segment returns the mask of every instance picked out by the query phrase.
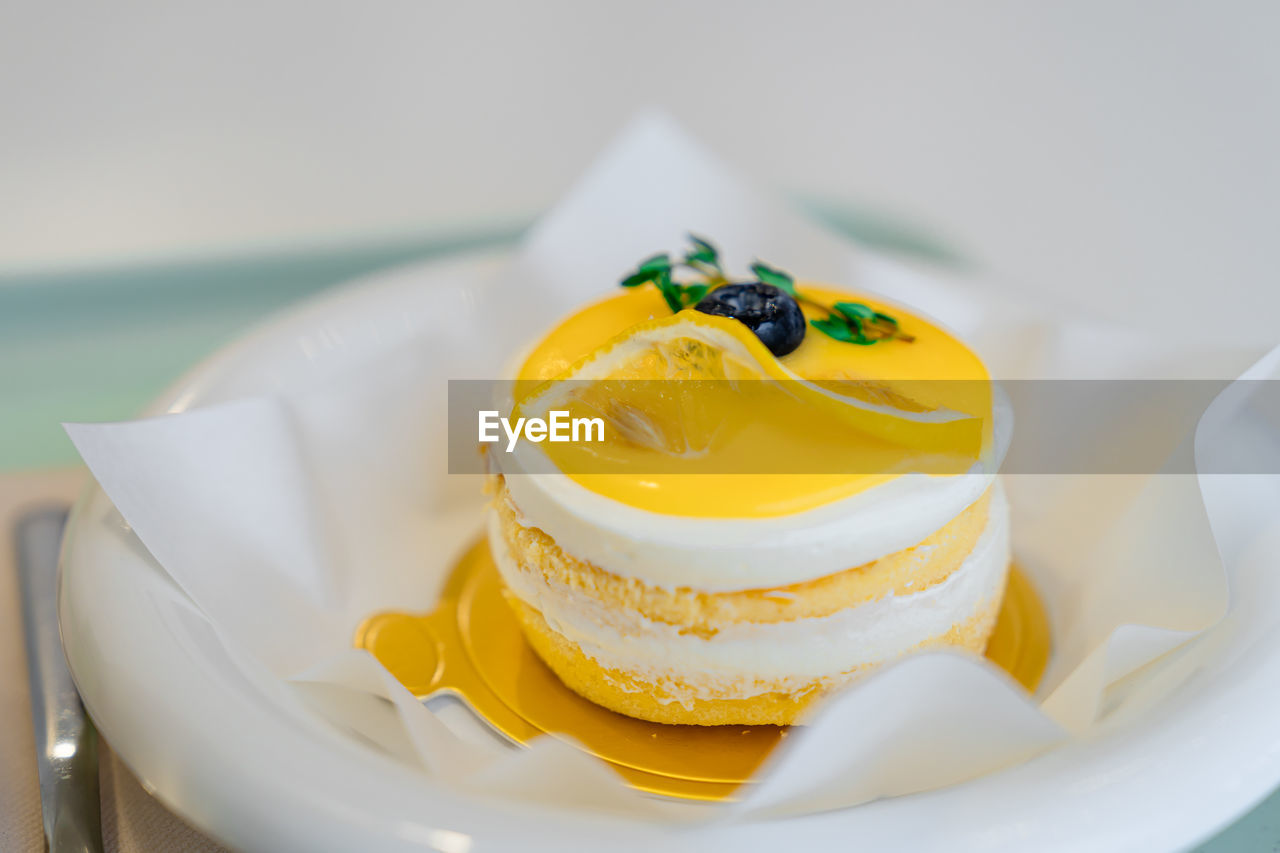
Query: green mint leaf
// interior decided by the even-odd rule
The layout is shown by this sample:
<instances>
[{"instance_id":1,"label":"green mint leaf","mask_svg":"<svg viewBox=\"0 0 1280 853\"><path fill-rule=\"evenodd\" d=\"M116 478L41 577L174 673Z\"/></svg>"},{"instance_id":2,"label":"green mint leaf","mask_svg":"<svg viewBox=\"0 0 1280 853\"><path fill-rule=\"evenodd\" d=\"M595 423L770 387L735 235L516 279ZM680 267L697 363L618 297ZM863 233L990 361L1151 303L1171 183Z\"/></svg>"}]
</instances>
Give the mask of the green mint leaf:
<instances>
[{"instance_id":1,"label":"green mint leaf","mask_svg":"<svg viewBox=\"0 0 1280 853\"><path fill-rule=\"evenodd\" d=\"M658 273L655 271L639 271L628 276L620 281L621 286L629 288L652 282Z\"/></svg>"},{"instance_id":2,"label":"green mint leaf","mask_svg":"<svg viewBox=\"0 0 1280 853\"><path fill-rule=\"evenodd\" d=\"M834 306L835 309L849 319L855 321L860 322L874 319L878 315L871 308L862 303L846 302L837 302Z\"/></svg>"},{"instance_id":3,"label":"green mint leaf","mask_svg":"<svg viewBox=\"0 0 1280 853\"><path fill-rule=\"evenodd\" d=\"M750 268L759 280L763 283L776 287L794 297L796 293L793 278L787 273L772 267L757 260Z\"/></svg>"},{"instance_id":4,"label":"green mint leaf","mask_svg":"<svg viewBox=\"0 0 1280 853\"><path fill-rule=\"evenodd\" d=\"M702 284L683 286L683 292L686 302L686 306L691 305L695 305L703 299L710 289L709 285Z\"/></svg>"},{"instance_id":5,"label":"green mint leaf","mask_svg":"<svg viewBox=\"0 0 1280 853\"><path fill-rule=\"evenodd\" d=\"M704 252L713 258L718 259L718 249L710 241L691 233L686 236L698 251Z\"/></svg>"},{"instance_id":6,"label":"green mint leaf","mask_svg":"<svg viewBox=\"0 0 1280 853\"><path fill-rule=\"evenodd\" d=\"M861 303L837 302L833 308L847 320L856 339L849 342L867 345L898 337L899 322L892 316L876 311ZM909 336L900 336L905 340L914 340Z\"/></svg>"},{"instance_id":7,"label":"green mint leaf","mask_svg":"<svg viewBox=\"0 0 1280 853\"><path fill-rule=\"evenodd\" d=\"M684 263L689 266L695 266L702 265L712 268L716 268L716 260L713 256L696 249L688 251L684 257Z\"/></svg>"},{"instance_id":8,"label":"green mint leaf","mask_svg":"<svg viewBox=\"0 0 1280 853\"><path fill-rule=\"evenodd\" d=\"M688 238L694 247L685 254L685 263L689 265L703 264L710 267L718 273L722 273L718 249L708 241L693 234L687 234Z\"/></svg>"},{"instance_id":9,"label":"green mint leaf","mask_svg":"<svg viewBox=\"0 0 1280 853\"><path fill-rule=\"evenodd\" d=\"M853 342L854 334L848 323L839 319L830 318L821 320L810 320L810 325L824 334L836 340L847 342Z\"/></svg>"},{"instance_id":10,"label":"green mint leaf","mask_svg":"<svg viewBox=\"0 0 1280 853\"><path fill-rule=\"evenodd\" d=\"M825 320L811 320L810 325L835 340L860 345L870 345L876 341L866 336L848 320L833 314Z\"/></svg>"},{"instance_id":11,"label":"green mint leaf","mask_svg":"<svg viewBox=\"0 0 1280 853\"><path fill-rule=\"evenodd\" d=\"M685 307L682 303L680 294L672 287L662 287L661 292L668 306L673 313L677 313Z\"/></svg>"},{"instance_id":12,"label":"green mint leaf","mask_svg":"<svg viewBox=\"0 0 1280 853\"><path fill-rule=\"evenodd\" d=\"M670 257L664 253L659 253L641 262L636 271L620 281L622 287L634 287L651 282L655 282L660 277L665 274L669 274L671 267Z\"/></svg>"},{"instance_id":13,"label":"green mint leaf","mask_svg":"<svg viewBox=\"0 0 1280 853\"><path fill-rule=\"evenodd\" d=\"M685 307L683 303L681 286L673 281L670 270L659 272L654 282L658 287L665 301L672 312L677 313Z\"/></svg>"},{"instance_id":14,"label":"green mint leaf","mask_svg":"<svg viewBox=\"0 0 1280 853\"><path fill-rule=\"evenodd\" d=\"M672 264L668 253L659 253L641 262L638 268L638 272L653 272L670 271Z\"/></svg>"}]
</instances>

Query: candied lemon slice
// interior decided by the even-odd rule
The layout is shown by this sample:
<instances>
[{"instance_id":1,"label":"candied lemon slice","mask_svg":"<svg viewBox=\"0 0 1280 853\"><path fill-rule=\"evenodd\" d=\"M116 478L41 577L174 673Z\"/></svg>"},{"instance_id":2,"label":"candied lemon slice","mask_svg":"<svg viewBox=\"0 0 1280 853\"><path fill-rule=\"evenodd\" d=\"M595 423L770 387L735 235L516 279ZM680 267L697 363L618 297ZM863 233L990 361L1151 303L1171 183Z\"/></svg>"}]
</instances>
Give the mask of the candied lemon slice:
<instances>
[{"instance_id":1,"label":"candied lemon slice","mask_svg":"<svg viewBox=\"0 0 1280 853\"><path fill-rule=\"evenodd\" d=\"M603 441L547 443L540 447L558 470L596 490L649 510L696 515L754 515L799 510L910 471L953 475L970 469L982 452L986 427L982 400L962 411L928 402L910 380L833 377L815 379L798 376L771 354L749 329L732 319L687 311L639 323L582 357L550 381L518 383L515 416L545 418L551 411L566 411L570 418L600 418L605 424Z\"/></svg>"}]
</instances>

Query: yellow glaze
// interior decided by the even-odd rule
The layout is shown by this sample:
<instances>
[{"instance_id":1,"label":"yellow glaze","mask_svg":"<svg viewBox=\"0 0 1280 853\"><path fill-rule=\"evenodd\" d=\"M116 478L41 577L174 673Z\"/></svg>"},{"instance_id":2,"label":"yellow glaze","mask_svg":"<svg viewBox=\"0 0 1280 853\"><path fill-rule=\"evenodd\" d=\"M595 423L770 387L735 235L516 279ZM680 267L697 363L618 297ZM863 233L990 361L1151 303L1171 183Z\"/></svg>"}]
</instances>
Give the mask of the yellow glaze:
<instances>
[{"instance_id":1,"label":"yellow glaze","mask_svg":"<svg viewBox=\"0 0 1280 853\"><path fill-rule=\"evenodd\" d=\"M555 466L587 489L630 506L660 513L696 517L770 517L808 510L850 496L911 470L944 475L965 472L991 443L991 394L988 374L978 357L955 337L926 320L869 297L799 283L800 293L818 302L857 301L895 316L913 341L891 340L865 347L835 340L810 327L798 350L776 359L745 326L733 320L687 310L673 316L656 290L648 286L620 292L571 315L539 342L518 372L517 414L540 415L551 409L569 411L572 416L604 416L606 441L540 445ZM802 308L811 320L825 315L806 303Z\"/></svg>"}]
</instances>

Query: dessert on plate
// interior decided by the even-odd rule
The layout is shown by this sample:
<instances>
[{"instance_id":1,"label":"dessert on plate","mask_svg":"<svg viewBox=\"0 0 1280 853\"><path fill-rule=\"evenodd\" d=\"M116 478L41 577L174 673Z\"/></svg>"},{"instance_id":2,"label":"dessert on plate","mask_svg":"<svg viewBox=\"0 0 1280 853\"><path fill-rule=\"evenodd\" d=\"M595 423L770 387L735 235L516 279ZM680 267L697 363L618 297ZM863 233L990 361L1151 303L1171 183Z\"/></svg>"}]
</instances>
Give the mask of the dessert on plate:
<instances>
[{"instance_id":1,"label":"dessert on plate","mask_svg":"<svg viewBox=\"0 0 1280 853\"><path fill-rule=\"evenodd\" d=\"M522 629L537 654L575 693L616 712L655 722L702 725L794 723L820 697L885 663L917 650L947 646L982 653L993 628L1010 569L1008 509L994 470L1010 424L981 361L961 340L922 316L869 296L804 282L757 262L749 280L729 280L713 245L695 237L683 256L655 255L623 280L624 289L568 316L525 356L511 391L512 418L559 412L604 426L568 438L485 445L494 500L489 517L490 547Z\"/></svg>"}]
</instances>

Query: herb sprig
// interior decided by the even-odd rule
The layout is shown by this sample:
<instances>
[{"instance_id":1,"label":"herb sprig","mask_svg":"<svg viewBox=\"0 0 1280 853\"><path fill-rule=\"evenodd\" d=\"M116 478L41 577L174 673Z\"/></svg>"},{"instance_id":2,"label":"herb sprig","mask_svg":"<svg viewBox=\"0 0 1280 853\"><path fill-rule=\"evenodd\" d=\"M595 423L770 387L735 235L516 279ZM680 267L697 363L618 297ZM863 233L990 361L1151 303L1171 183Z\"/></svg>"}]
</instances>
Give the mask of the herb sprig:
<instances>
[{"instance_id":1,"label":"herb sprig","mask_svg":"<svg viewBox=\"0 0 1280 853\"><path fill-rule=\"evenodd\" d=\"M641 262L635 271L621 281L621 286L629 288L651 283L658 288L673 313L696 304L713 288L729 283L720 261L718 250L709 242L690 233L691 248L678 260L673 260L669 253L656 254ZM675 280L673 273L677 268L684 268L701 277L703 281L691 283L682 283Z\"/></svg>"},{"instance_id":2,"label":"herb sprig","mask_svg":"<svg viewBox=\"0 0 1280 853\"><path fill-rule=\"evenodd\" d=\"M711 290L730 283L721 263L718 249L706 239L689 233L691 248L676 260L668 253L658 253L642 261L634 271L621 280L621 286L630 288L652 283L657 287L673 313L697 304ZM902 331L896 318L858 302L838 302L830 305L808 298L797 291L792 275L756 259L749 268L758 281L784 291L801 303L827 313L824 319L809 320L809 325L835 340L864 346L891 340L914 341L914 337ZM678 269L687 270L700 280L685 282L676 280L675 273Z\"/></svg>"},{"instance_id":3,"label":"herb sprig","mask_svg":"<svg viewBox=\"0 0 1280 853\"><path fill-rule=\"evenodd\" d=\"M862 303L850 302L837 302L829 310L829 316L824 319L810 321L810 325L834 339L859 345L870 345L883 341L897 339L906 342L914 342L914 337L901 331L896 318L874 310Z\"/></svg>"}]
</instances>

